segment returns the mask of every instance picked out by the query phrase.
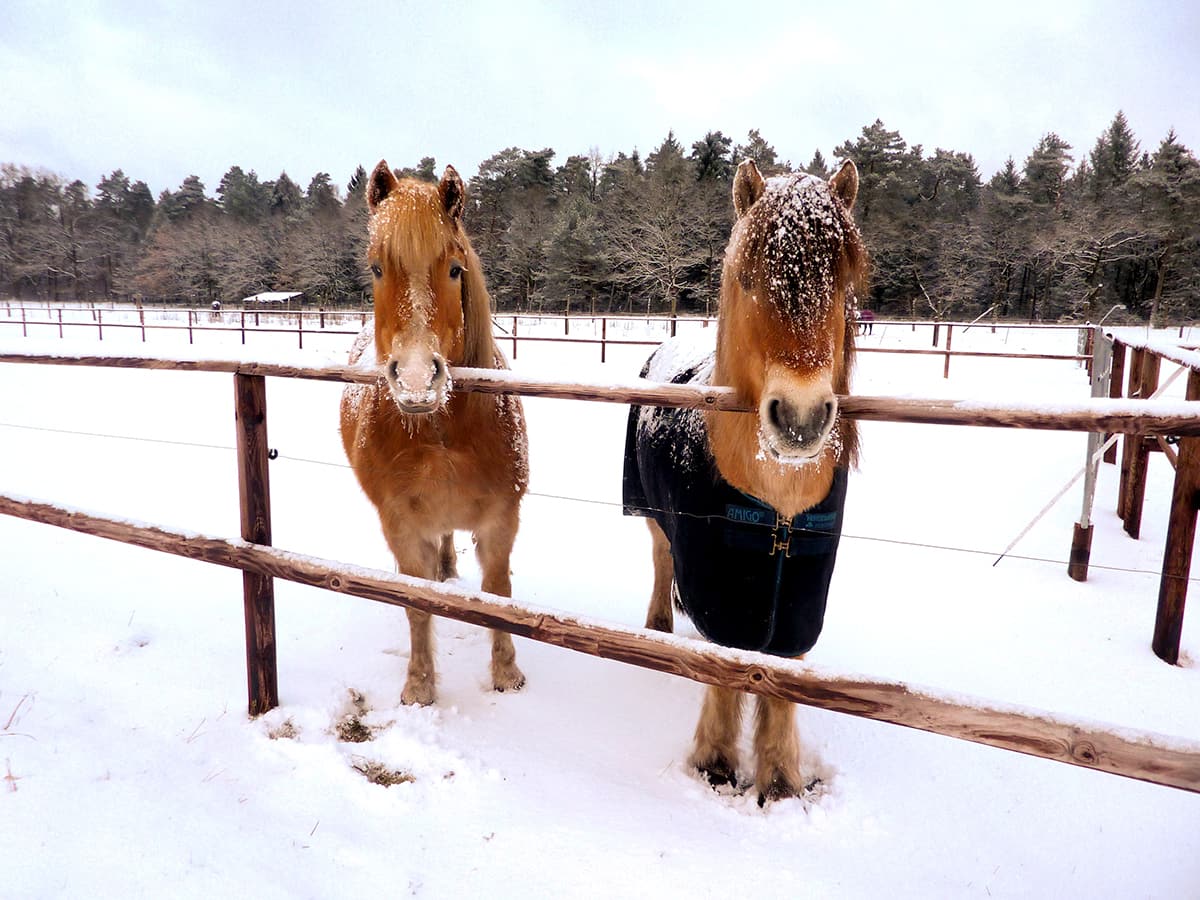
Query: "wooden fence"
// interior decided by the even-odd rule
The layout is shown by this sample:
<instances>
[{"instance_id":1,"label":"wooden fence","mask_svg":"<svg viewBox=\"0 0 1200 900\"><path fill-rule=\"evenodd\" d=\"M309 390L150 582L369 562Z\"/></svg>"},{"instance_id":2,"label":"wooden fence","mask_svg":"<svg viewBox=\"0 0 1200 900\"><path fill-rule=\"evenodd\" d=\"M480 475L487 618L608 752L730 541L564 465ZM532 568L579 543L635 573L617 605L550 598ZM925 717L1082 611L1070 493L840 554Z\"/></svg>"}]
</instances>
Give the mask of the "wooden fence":
<instances>
[{"instance_id":1,"label":"wooden fence","mask_svg":"<svg viewBox=\"0 0 1200 900\"><path fill-rule=\"evenodd\" d=\"M67 329L80 328L94 329L101 342L106 330L133 329L139 331L141 342L147 342L147 330L187 332L189 346L203 333L239 333L244 346L248 334L295 334L298 347L303 350L306 335L355 336L373 313L366 310L293 311L168 309L81 307L28 307L7 305L6 316L0 316L0 326L21 327L23 336L48 332L63 338ZM636 317L624 315L572 316L506 314L493 317L497 340L508 346L513 359L518 358L521 343L575 344L599 347L600 361L606 363L609 346L658 346L662 339L611 336L610 322L662 323L664 336L676 336L680 322L692 327L708 328L715 325L715 317ZM989 358L1087 362L1089 353L1071 354L1016 353L952 350L955 329L962 333L971 328L996 330L1051 329L1080 331L1085 329L1077 325L1005 323L998 324L878 320L871 324L882 329L889 327L931 328L931 349L889 348L860 345L857 352L943 357L943 377L948 378L952 358ZM533 322L544 331L543 322L563 323L563 336L521 333L522 324ZM599 325L598 337L579 336L580 324ZM71 319L63 313L87 313L88 319ZM165 319L169 316L183 316L182 324ZM348 320L359 327L348 329L343 326ZM571 323L576 322L576 336L571 337ZM156 314L164 318L154 322ZM294 318L294 325L285 324Z\"/></svg>"},{"instance_id":2,"label":"wooden fence","mask_svg":"<svg viewBox=\"0 0 1200 900\"><path fill-rule=\"evenodd\" d=\"M0 513L239 569L243 571L249 711L254 716L278 705L273 579L277 577L506 631L524 637L689 678L923 730L1200 793L1200 743L1157 734L1116 731L1103 725L1035 711L996 705L931 690L831 672L814 666L639 629L620 627L525 607L504 598L280 551L271 547L265 376L274 376L370 383L378 377L373 370L347 366L297 367L239 361L185 361L138 357L90 357L3 353L0 362L226 372L234 375L242 540L236 541L198 536L103 517L22 497L0 495ZM1126 432L1137 435L1179 435L1200 442L1200 414L1173 404L1105 400L1058 406L1053 414L1040 409L873 397L846 397L841 404L845 414L865 419L1047 429ZM683 407L746 410L729 389L638 383L602 386L550 382L486 370L454 369L455 389Z\"/></svg>"},{"instance_id":3,"label":"wooden fence","mask_svg":"<svg viewBox=\"0 0 1200 900\"><path fill-rule=\"evenodd\" d=\"M1139 538L1149 462L1152 453L1161 452L1174 469L1175 473L1152 646L1156 654L1166 662L1177 664L1196 528L1197 511L1200 507L1200 442L1193 436L1177 433L1178 451L1164 435L1126 434L1123 439L1120 486L1117 502L1117 514L1122 518L1125 531L1134 539ZM1127 347L1129 352L1127 387L1124 396L1130 398L1150 398L1159 387L1161 366L1164 361L1183 367L1187 371L1186 401L1200 401L1200 354L1114 338L1110 397L1120 397L1125 377ZM1115 455L1105 458L1115 462Z\"/></svg>"}]
</instances>

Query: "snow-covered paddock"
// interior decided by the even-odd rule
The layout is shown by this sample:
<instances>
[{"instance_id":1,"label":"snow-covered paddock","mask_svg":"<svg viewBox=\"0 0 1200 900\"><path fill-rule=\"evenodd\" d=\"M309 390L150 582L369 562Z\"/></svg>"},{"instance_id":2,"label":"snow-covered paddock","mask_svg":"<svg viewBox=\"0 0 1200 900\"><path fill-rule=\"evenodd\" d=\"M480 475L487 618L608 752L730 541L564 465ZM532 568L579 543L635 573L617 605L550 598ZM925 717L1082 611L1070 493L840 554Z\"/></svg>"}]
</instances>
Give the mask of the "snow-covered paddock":
<instances>
[{"instance_id":1,"label":"snow-covered paddock","mask_svg":"<svg viewBox=\"0 0 1200 900\"><path fill-rule=\"evenodd\" d=\"M1103 896L1186 896L1200 881L1200 797L813 709L799 710L808 767L824 781L817 795L758 810L749 796L716 796L683 767L701 687L524 641L517 644L530 686L515 696L486 693L486 637L468 626L440 623L441 703L428 710L399 706L407 631L397 611L292 585L277 584L281 709L247 723L238 574L16 520L0 520L6 585L0 653L0 778L4 892L16 896L256 893L266 896L377 894L557 896L569 890L586 895L1035 896L1054 892ZM1070 582L1064 567L1079 496L1073 492L996 568L992 560L1083 462L1084 435L864 423L864 465L851 481L845 532L825 632L812 659L840 668L1187 737L1200 736L1196 619L1184 627L1185 667L1166 667L1148 650L1171 484L1169 466L1152 460L1142 540L1129 541L1115 517L1115 467L1102 469L1090 581ZM227 375L0 365L2 489L201 532L238 533L236 469L231 448L233 387ZM643 619L651 569L644 525L619 515L619 481L625 407L529 398L533 483L512 565L517 598L636 626ZM336 384L268 380L275 545L384 568L391 566L371 509L342 465L336 430ZM945 382L940 358L862 355L857 392L1050 400L1086 396L1083 372L1069 363L956 359ZM611 348L605 367L590 348L522 344L517 370L589 381L635 375L647 348ZM416 780L385 789L356 771L372 761L409 772ZM374 734L363 744L338 740L336 723L357 716ZM1012 331L1006 340L1041 347L1050 336ZM461 565L467 585L479 583L465 540ZM91 436L102 433L174 441L166 445ZM245 355L283 356L281 347L249 346Z\"/></svg>"}]
</instances>

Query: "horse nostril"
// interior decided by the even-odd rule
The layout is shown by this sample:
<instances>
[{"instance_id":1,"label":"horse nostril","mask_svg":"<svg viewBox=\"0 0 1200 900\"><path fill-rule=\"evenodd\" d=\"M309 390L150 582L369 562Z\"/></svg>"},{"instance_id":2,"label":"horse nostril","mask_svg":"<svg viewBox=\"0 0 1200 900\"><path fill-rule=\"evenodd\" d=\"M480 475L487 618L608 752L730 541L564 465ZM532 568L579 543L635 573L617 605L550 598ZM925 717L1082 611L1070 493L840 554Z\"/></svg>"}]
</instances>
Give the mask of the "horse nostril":
<instances>
[{"instance_id":1,"label":"horse nostril","mask_svg":"<svg viewBox=\"0 0 1200 900\"><path fill-rule=\"evenodd\" d=\"M779 399L769 399L766 410L768 423L781 430L785 430L780 418L780 411L781 405Z\"/></svg>"},{"instance_id":2,"label":"horse nostril","mask_svg":"<svg viewBox=\"0 0 1200 900\"><path fill-rule=\"evenodd\" d=\"M388 379L394 382L399 382L399 365L397 360L393 359L389 361L387 368Z\"/></svg>"},{"instance_id":3,"label":"horse nostril","mask_svg":"<svg viewBox=\"0 0 1200 900\"><path fill-rule=\"evenodd\" d=\"M827 401L824 405L825 415L825 421L827 422L833 418L836 414L836 402L832 401Z\"/></svg>"},{"instance_id":4,"label":"horse nostril","mask_svg":"<svg viewBox=\"0 0 1200 900\"><path fill-rule=\"evenodd\" d=\"M439 355L434 355L432 359L433 370L432 383L435 384L444 379L446 374L446 367L443 358Z\"/></svg>"}]
</instances>

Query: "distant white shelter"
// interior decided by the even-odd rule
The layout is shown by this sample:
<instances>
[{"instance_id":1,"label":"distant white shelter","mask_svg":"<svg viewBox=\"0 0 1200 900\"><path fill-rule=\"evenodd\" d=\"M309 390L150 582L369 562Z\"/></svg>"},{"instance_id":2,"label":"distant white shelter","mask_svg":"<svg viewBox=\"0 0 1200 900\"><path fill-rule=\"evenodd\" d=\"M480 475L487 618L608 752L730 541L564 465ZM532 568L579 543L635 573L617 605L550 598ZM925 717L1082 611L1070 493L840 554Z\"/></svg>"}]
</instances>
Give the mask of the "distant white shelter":
<instances>
[{"instance_id":1,"label":"distant white shelter","mask_svg":"<svg viewBox=\"0 0 1200 900\"><path fill-rule=\"evenodd\" d=\"M300 296L302 292L263 292L242 299L243 305L264 304L286 304L290 305L290 301L294 298Z\"/></svg>"}]
</instances>

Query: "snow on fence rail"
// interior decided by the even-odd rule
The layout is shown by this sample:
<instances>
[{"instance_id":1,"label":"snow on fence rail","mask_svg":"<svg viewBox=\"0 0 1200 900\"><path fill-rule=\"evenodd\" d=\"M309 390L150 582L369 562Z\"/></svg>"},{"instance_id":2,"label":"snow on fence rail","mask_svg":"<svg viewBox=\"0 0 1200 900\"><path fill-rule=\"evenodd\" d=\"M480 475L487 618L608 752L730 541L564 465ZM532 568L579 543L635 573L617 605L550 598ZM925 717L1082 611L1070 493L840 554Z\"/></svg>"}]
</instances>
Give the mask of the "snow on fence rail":
<instances>
[{"instance_id":1,"label":"snow on fence rail","mask_svg":"<svg viewBox=\"0 0 1200 900\"><path fill-rule=\"evenodd\" d=\"M1200 743L1160 734L1136 733L1016 707L1007 707L901 684L827 672L810 665L638 629L615 626L525 607L508 599L290 553L271 547L265 375L354 382L373 382L378 374L370 368L342 366L306 367L236 360L180 360L152 357L54 355L1 352L0 362L228 372L234 374L242 541L232 541L174 532L154 526L110 519L24 497L0 495L0 513L243 570L249 711L254 716L278 705L273 579L277 577L503 630L543 642L715 684L923 730L1200 793ZM1183 435L1188 449L1200 446L1200 403L1102 400L1040 408L889 398L845 397L842 404L847 415L891 421ZM457 368L451 371L457 389L726 410L747 409L729 389L652 384L587 385L534 380L511 373ZM1192 369L1192 381L1200 398L1200 376Z\"/></svg>"}]
</instances>

